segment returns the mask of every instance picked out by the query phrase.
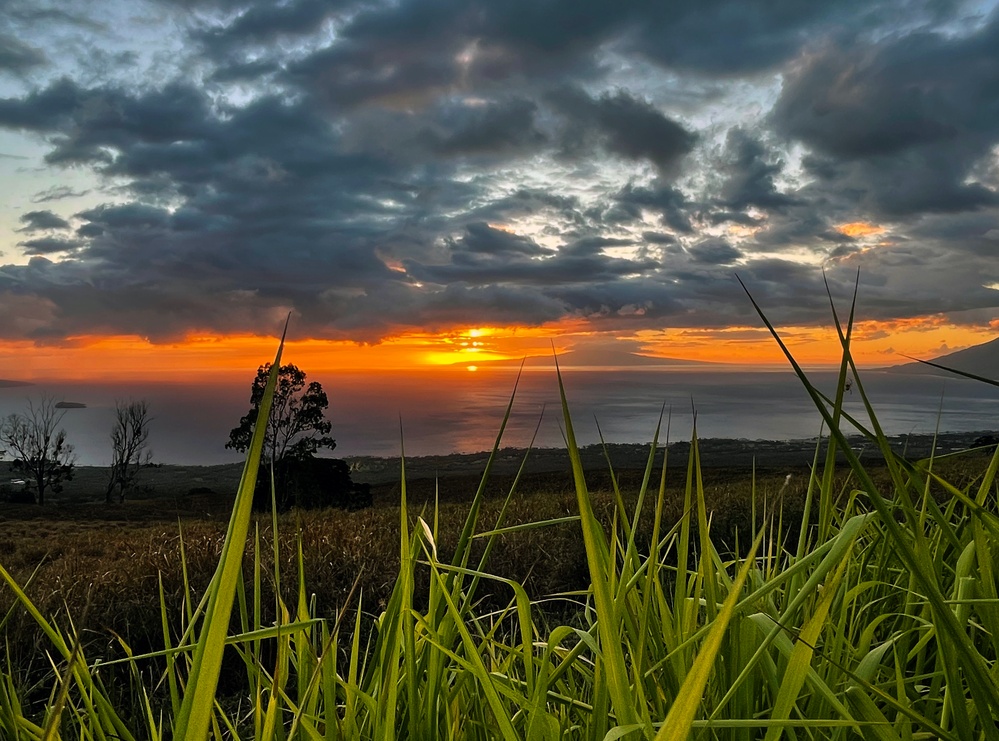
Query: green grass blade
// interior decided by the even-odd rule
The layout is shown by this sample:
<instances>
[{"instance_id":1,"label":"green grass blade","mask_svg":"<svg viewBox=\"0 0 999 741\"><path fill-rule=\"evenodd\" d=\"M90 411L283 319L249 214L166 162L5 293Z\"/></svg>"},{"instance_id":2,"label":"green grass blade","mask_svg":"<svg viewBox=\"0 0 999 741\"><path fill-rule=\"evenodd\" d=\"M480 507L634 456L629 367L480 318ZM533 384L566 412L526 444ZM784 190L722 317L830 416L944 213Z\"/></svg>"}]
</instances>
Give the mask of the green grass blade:
<instances>
[{"instance_id":1,"label":"green grass blade","mask_svg":"<svg viewBox=\"0 0 999 741\"><path fill-rule=\"evenodd\" d=\"M269 417L279 370L284 341L283 333L259 408L258 419L249 448L220 560L211 586L207 609L205 613L179 715L175 720L174 736L190 741L199 741L207 738L213 715L215 693L221 668L226 636L244 550L248 534L253 496Z\"/></svg>"},{"instance_id":2,"label":"green grass blade","mask_svg":"<svg viewBox=\"0 0 999 741\"><path fill-rule=\"evenodd\" d=\"M621 642L612 589L615 567L609 551L605 534L593 510L585 480L581 458L575 438L563 381L555 359L566 436L587 560L598 620L600 643L601 666L606 673L606 686L619 725L641 725L642 721L637 711Z\"/></svg>"},{"instance_id":3,"label":"green grass blade","mask_svg":"<svg viewBox=\"0 0 999 741\"><path fill-rule=\"evenodd\" d=\"M730 590L711 626L710 630L681 687L679 693L656 736L654 741L686 741L691 734L704 691L722 645L724 636L749 573L753 567L756 552L762 540L762 532L754 542L734 581Z\"/></svg>"}]
</instances>

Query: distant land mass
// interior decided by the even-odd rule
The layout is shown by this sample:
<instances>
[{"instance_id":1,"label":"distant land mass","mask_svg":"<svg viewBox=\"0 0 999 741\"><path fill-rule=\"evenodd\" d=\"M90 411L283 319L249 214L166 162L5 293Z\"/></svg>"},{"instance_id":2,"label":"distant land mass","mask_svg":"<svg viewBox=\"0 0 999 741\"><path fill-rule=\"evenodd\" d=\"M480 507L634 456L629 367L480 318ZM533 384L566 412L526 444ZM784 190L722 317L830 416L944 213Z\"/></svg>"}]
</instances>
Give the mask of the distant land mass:
<instances>
[{"instance_id":1,"label":"distant land mass","mask_svg":"<svg viewBox=\"0 0 999 741\"><path fill-rule=\"evenodd\" d=\"M83 409L88 407L85 403L62 401L55 404L55 408L60 409Z\"/></svg>"},{"instance_id":2,"label":"distant land mass","mask_svg":"<svg viewBox=\"0 0 999 741\"><path fill-rule=\"evenodd\" d=\"M0 388L10 387L14 387L29 386L34 384L27 382L8 380L0 379Z\"/></svg>"},{"instance_id":3,"label":"distant land mass","mask_svg":"<svg viewBox=\"0 0 999 741\"><path fill-rule=\"evenodd\" d=\"M929 359L931 362L968 373L992 379L999 379L999 337L990 341L958 351ZM954 376L946 371L918 362L912 362L889 367L884 370L895 373L940 375L945 376Z\"/></svg>"}]
</instances>

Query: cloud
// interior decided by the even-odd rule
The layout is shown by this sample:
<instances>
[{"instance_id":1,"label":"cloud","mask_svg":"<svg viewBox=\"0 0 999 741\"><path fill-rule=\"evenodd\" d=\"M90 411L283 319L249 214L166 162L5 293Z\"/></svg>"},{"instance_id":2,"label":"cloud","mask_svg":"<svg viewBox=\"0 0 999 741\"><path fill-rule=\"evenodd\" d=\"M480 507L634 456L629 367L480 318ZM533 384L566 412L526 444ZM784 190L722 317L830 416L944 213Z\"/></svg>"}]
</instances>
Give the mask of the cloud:
<instances>
[{"instance_id":1,"label":"cloud","mask_svg":"<svg viewBox=\"0 0 999 741\"><path fill-rule=\"evenodd\" d=\"M613 195L614 208L604 215L613 221L637 221L642 219L645 210L656 213L662 223L681 233L691 233L693 229L688 211L690 204L683 192L672 186L659 182L649 186L642 186L629 184Z\"/></svg>"},{"instance_id":2,"label":"cloud","mask_svg":"<svg viewBox=\"0 0 999 741\"><path fill-rule=\"evenodd\" d=\"M847 21L863 6L858 2L802 3L776 4L764 0L728 1L706 3L695 0L682 0L674 3L648 3L642 24L634 28L630 35L630 45L663 66L720 75L732 75L771 68L795 54L804 38L822 30L830 20Z\"/></svg>"},{"instance_id":3,"label":"cloud","mask_svg":"<svg viewBox=\"0 0 999 741\"><path fill-rule=\"evenodd\" d=\"M660 232L646 231L642 233L642 238L647 242L654 244L673 244L677 243L677 238L670 234Z\"/></svg>"},{"instance_id":4,"label":"cloud","mask_svg":"<svg viewBox=\"0 0 999 741\"><path fill-rule=\"evenodd\" d=\"M200 27L193 32L193 36L203 44L205 51L214 56L242 49L248 44L271 44L283 38L305 36L319 31L326 22L336 17L356 3L345 0L295 0L278 4L264 3L250 5L243 8L227 22Z\"/></svg>"},{"instance_id":5,"label":"cloud","mask_svg":"<svg viewBox=\"0 0 999 741\"><path fill-rule=\"evenodd\" d=\"M697 263L704 263L714 265L730 265L742 258L743 253L723 240L706 240L690 246L687 251Z\"/></svg>"},{"instance_id":6,"label":"cloud","mask_svg":"<svg viewBox=\"0 0 999 741\"><path fill-rule=\"evenodd\" d=\"M45 255L62 252L73 252L82 246L82 242L72 239L49 237L42 237L19 242L18 246L22 247L25 254L30 255Z\"/></svg>"},{"instance_id":7,"label":"cloud","mask_svg":"<svg viewBox=\"0 0 999 741\"><path fill-rule=\"evenodd\" d=\"M30 297L41 319L6 323L0 333L53 341L76 334L133 333L160 342L199 332L265 332L290 310L305 335L373 342L404 329L492 323L540 324L573 318L600 329L728 326L756 321L733 276L734 265L760 301L783 322L827 323L823 267L836 295L849 295L860 267L864 317L895 318L942 311L986 316L996 305L995 234L999 233L996 18L973 18L947 0L841 0L813 4L734 0L614 3L444 0L377 3L354 0L156 0L147 6L109 5L106 19L81 5L78 16L29 27L27 3L19 4L20 42L43 53L45 64L26 65L0 98L0 128L44 148L43 175L32 173L33 203L60 202L61 217L42 206L19 217L29 240L4 248L28 263L0 266L0 296ZM67 167L82 175L90 190L57 182ZM864 221L879 230L847 237L838 227Z\"/></svg>"},{"instance_id":8,"label":"cloud","mask_svg":"<svg viewBox=\"0 0 999 741\"><path fill-rule=\"evenodd\" d=\"M87 190L75 190L68 186L62 186L56 185L45 189L33 195L31 199L31 203L41 203L73 198L78 198L86 195L91 191Z\"/></svg>"},{"instance_id":9,"label":"cloud","mask_svg":"<svg viewBox=\"0 0 999 741\"><path fill-rule=\"evenodd\" d=\"M25 225L18 231L25 232L48 230L60 230L69 228L69 222L50 211L45 210L26 212L19 217L19 221Z\"/></svg>"},{"instance_id":10,"label":"cloud","mask_svg":"<svg viewBox=\"0 0 999 741\"><path fill-rule=\"evenodd\" d=\"M675 174L683 158L693 149L697 136L650 104L622 91L603 95L595 99L576 89L566 88L550 93L547 100L567 119L562 144L568 156L585 158L592 155L592 144L597 143L610 153L635 161L648 160L664 175L669 176Z\"/></svg>"},{"instance_id":11,"label":"cloud","mask_svg":"<svg viewBox=\"0 0 999 741\"><path fill-rule=\"evenodd\" d=\"M521 98L500 102L487 102L471 106L465 105L449 108L437 121L439 128L436 132L425 128L425 133L435 151L448 155L467 155L513 153L536 149L545 142L546 137L537 127L535 119L538 106L532 101Z\"/></svg>"},{"instance_id":12,"label":"cloud","mask_svg":"<svg viewBox=\"0 0 999 741\"><path fill-rule=\"evenodd\" d=\"M742 128L734 128L729 131L727 139L728 160L724 168L727 177L721 187L720 199L724 206L737 212L753 207L768 210L780 210L792 205L801 204L800 200L779 191L774 180L782 173L783 163L779 157L768 151L759 140ZM727 216L726 220L739 221L738 216Z\"/></svg>"},{"instance_id":13,"label":"cloud","mask_svg":"<svg viewBox=\"0 0 999 741\"><path fill-rule=\"evenodd\" d=\"M827 190L855 194L857 205L874 214L893 218L924 212L952 212L979 208L999 202L995 191L969 178L976 163L988 154L999 137L999 119L994 115L999 66L994 50L999 44L999 14L983 27L966 37L924 31L867 44L846 46L830 43L815 54L803 57L791 72L772 115L778 131L807 145L813 153L805 165Z\"/></svg>"},{"instance_id":14,"label":"cloud","mask_svg":"<svg viewBox=\"0 0 999 741\"><path fill-rule=\"evenodd\" d=\"M8 34L0 33L0 71L6 71L18 74L23 74L36 67L46 64L47 60L43 52L31 46Z\"/></svg>"},{"instance_id":15,"label":"cloud","mask_svg":"<svg viewBox=\"0 0 999 741\"><path fill-rule=\"evenodd\" d=\"M211 134L202 127L214 123L208 96L187 83L174 81L159 89L153 88L136 95L118 87L108 86L85 88L68 78L62 78L43 89L33 91L23 98L0 99L0 126L43 134L56 134L50 141L54 146L45 157L46 162L59 165L86 164L101 166L112 164L118 152L128 150L138 144L158 144L199 139Z\"/></svg>"}]
</instances>

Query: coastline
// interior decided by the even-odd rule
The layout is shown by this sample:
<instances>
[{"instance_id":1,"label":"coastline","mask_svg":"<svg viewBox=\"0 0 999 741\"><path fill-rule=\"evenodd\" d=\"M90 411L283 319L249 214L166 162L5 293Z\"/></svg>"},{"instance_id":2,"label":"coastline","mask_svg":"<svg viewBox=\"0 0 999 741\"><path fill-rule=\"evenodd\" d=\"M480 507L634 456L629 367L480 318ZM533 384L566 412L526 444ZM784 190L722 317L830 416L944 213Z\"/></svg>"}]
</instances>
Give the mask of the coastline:
<instances>
[{"instance_id":1,"label":"coastline","mask_svg":"<svg viewBox=\"0 0 999 741\"><path fill-rule=\"evenodd\" d=\"M103 506L107 467L79 466L61 494L51 495L44 509L29 504L24 512L47 517L68 506L66 515L75 518L145 518L164 506L174 518L174 509L186 510L191 502L199 502L195 508L225 516L241 476L243 464L188 465L156 463L145 467L125 508ZM713 480L743 480L755 469L761 477L806 472L816 456L817 437L787 441L707 438L698 441L702 469ZM406 476L414 500L432 501L437 494L448 500L465 499L478 485L490 453L486 452L406 457ZM570 462L565 448L502 448L493 463L490 490L508 486L522 466L527 488L556 488L569 483ZM398 457L346 456L354 483L371 485L376 504L393 503L398 495L401 462ZM610 443L605 448L621 482L640 479L648 460L650 443ZM937 456L968 449L984 438L999 439L999 430L983 430L974 432L942 433L935 437ZM928 457L934 449L934 435L916 434L888 437L893 449L914 459ZM579 449L584 468L593 474L592 487L607 486L607 461L601 445L588 445ZM686 471L690 442L679 441L668 444L670 476ZM876 465L882 461L881 453L859 435L847 438L864 463ZM8 490L21 475L13 471L11 459L0 460L0 488ZM0 502L0 522L23 508ZM655 466L660 471L665 445L657 448ZM143 514L154 501L160 503Z\"/></svg>"},{"instance_id":2,"label":"coastline","mask_svg":"<svg viewBox=\"0 0 999 741\"><path fill-rule=\"evenodd\" d=\"M802 468L812 463L819 440L815 437L795 440L759 440L716 438L697 439L701 463L703 468L742 468L748 471L752 466ZM893 449L915 459L927 457L935 450L938 455L972 448L976 440L988 436L999 437L999 430L980 430L971 432L950 432L937 435L919 434L888 436ZM488 450L476 453L406 457L407 479L417 479L481 474L489 457ZM351 456L344 459L350 464L352 478L359 483L384 484L399 480L400 457ZM649 453L650 443L608 443L606 449L615 470L644 469ZM565 448L538 448L530 451L524 470L528 473L549 473L569 470L569 460ZM521 448L501 448L494 463L492 472L502 475L516 474L528 451ZM587 445L579 449L586 470L606 469L607 463L602 445ZM847 436L851 446L863 460L881 460L881 454L862 435ZM668 445L672 465L686 465L689 441L674 441ZM656 461L661 460L664 444L660 443Z\"/></svg>"}]
</instances>

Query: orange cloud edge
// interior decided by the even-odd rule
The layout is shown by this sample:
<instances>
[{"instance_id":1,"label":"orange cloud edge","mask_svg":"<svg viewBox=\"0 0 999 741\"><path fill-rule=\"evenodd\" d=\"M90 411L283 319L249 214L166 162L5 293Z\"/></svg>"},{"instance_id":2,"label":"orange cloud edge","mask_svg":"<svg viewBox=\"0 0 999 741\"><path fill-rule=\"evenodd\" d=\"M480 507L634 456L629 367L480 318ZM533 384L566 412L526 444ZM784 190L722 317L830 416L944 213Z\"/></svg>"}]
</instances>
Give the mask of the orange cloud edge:
<instances>
[{"instance_id":1,"label":"orange cloud edge","mask_svg":"<svg viewBox=\"0 0 999 741\"><path fill-rule=\"evenodd\" d=\"M575 365L625 367L635 364L635 355L648 367L649 360L714 363L717 369L786 367L786 360L767 331L756 327L619 331L596 331L581 324L547 327L458 327L438 332L406 332L374 344L316 339L289 339L283 359L311 372L345 372L483 370L499 367L516 367L523 357L551 357L553 350ZM273 356L277 338L247 334L223 336L199 333L174 342L154 343L136 336L79 336L57 344L39 345L26 341L0 342L0 378L11 380L153 380L187 382L194 373L210 373L217 377L245 377ZM852 350L858 365L878 367L906 362L905 355L928 358L994 339L999 322L983 327L958 326L940 315L887 322L860 322L855 326ZM832 328L784 327L779 330L798 362L811 367L838 364L841 347Z\"/></svg>"}]
</instances>

